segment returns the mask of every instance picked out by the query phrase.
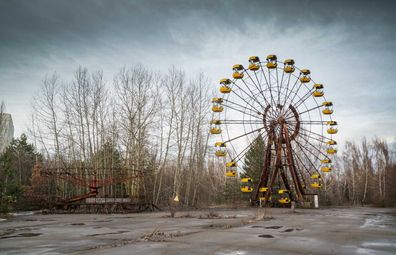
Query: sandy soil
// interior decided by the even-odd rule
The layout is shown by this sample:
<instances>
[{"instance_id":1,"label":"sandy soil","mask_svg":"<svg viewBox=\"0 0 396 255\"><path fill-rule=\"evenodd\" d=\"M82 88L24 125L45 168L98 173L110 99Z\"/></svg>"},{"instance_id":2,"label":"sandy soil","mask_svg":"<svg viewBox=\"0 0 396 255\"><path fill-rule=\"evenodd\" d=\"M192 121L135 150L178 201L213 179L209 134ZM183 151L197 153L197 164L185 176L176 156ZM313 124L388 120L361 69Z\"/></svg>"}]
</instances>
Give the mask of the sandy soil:
<instances>
[{"instance_id":1,"label":"sandy soil","mask_svg":"<svg viewBox=\"0 0 396 255\"><path fill-rule=\"evenodd\" d=\"M178 212L175 218L169 218L168 212L154 213L106 215L88 215L78 214L58 215L22 214L0 221L0 254L170 254L174 255L183 254L325 254L396 254L396 210L380 208L337 208L333 209L305 210L300 209L293 213L288 209L272 209L266 212L266 219L257 221L257 215L262 216L262 212L255 209L233 210L222 210Z\"/></svg>"}]
</instances>

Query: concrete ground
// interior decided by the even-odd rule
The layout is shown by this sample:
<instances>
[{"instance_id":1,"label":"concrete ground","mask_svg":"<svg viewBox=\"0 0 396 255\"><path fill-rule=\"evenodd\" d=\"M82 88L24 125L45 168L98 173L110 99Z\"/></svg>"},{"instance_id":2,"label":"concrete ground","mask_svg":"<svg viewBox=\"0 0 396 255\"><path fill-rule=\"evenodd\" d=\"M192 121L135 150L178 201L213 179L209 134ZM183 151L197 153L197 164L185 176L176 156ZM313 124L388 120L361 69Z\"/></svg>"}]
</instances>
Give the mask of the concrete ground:
<instances>
[{"instance_id":1,"label":"concrete ground","mask_svg":"<svg viewBox=\"0 0 396 255\"><path fill-rule=\"evenodd\" d=\"M169 254L173 255L184 254L326 254L396 254L396 210L380 208L344 208L309 210L298 209L294 214L288 209L273 209L266 212L265 220L254 219L263 214L255 209L196 211L178 212L175 218L169 218L168 212L133 214L103 215L86 214L44 215L36 214L15 216L0 222L0 254Z\"/></svg>"}]
</instances>

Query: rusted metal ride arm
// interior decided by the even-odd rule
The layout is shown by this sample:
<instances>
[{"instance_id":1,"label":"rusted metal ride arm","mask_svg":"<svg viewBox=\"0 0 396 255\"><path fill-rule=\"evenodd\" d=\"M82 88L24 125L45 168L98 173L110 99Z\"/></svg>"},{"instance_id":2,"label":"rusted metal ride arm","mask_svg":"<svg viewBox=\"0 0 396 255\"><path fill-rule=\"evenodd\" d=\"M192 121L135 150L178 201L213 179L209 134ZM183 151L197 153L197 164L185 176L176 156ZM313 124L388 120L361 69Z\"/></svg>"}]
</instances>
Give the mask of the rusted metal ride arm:
<instances>
[{"instance_id":1,"label":"rusted metal ride arm","mask_svg":"<svg viewBox=\"0 0 396 255\"><path fill-rule=\"evenodd\" d=\"M279 144L276 147L276 158L274 170L272 173L271 179L269 184L268 186L268 190L265 197L264 205L265 207L267 203L272 192L272 187L274 183L279 170L280 169L282 168L282 136L279 136L279 139L274 142Z\"/></svg>"},{"instance_id":2,"label":"rusted metal ride arm","mask_svg":"<svg viewBox=\"0 0 396 255\"><path fill-rule=\"evenodd\" d=\"M270 134L267 142L266 149L264 157L263 167L262 174L261 174L259 182L255 190L254 196L252 200L252 204L254 204L259 198L259 191L261 187L266 187L268 182L268 179L270 171L271 160L272 154L273 134Z\"/></svg>"},{"instance_id":3,"label":"rusted metal ride arm","mask_svg":"<svg viewBox=\"0 0 396 255\"><path fill-rule=\"evenodd\" d=\"M286 149L286 156L285 154L288 164L289 168L293 181L295 187L297 200L303 201L304 190L303 188L296 169L295 164L292 153L292 149L290 141L288 134L287 126L284 125L282 128L282 136L284 137L284 141L286 146L285 151Z\"/></svg>"}]
</instances>

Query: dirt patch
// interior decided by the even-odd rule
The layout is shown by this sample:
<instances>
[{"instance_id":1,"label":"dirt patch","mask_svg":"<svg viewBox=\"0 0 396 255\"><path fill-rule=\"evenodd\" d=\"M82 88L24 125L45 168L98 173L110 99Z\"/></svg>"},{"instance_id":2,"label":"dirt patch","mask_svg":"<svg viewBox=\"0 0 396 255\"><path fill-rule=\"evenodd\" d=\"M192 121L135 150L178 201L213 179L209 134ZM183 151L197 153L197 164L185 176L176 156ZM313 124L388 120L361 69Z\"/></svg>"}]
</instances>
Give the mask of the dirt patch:
<instances>
[{"instance_id":1,"label":"dirt patch","mask_svg":"<svg viewBox=\"0 0 396 255\"><path fill-rule=\"evenodd\" d=\"M168 232L160 231L158 228L151 233L141 236L139 240L142 241L162 242L165 242L171 239L178 237L192 234L200 232L200 231L191 232L187 232L183 233L179 231L175 232Z\"/></svg>"},{"instance_id":2,"label":"dirt patch","mask_svg":"<svg viewBox=\"0 0 396 255\"><path fill-rule=\"evenodd\" d=\"M274 236L272 235L266 234L262 234L257 237L266 238L274 238Z\"/></svg>"}]
</instances>

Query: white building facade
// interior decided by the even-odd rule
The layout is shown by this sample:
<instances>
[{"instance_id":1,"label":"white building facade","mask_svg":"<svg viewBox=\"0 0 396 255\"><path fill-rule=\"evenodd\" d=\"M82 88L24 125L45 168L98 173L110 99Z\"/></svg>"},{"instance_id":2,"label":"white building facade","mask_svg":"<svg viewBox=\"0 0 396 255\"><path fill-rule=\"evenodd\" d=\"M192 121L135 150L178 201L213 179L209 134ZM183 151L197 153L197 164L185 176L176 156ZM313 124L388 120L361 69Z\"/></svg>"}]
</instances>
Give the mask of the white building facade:
<instances>
[{"instance_id":1,"label":"white building facade","mask_svg":"<svg viewBox=\"0 0 396 255\"><path fill-rule=\"evenodd\" d=\"M11 142L14 137L14 127L12 119L11 114L5 113L0 113L0 153L3 153L6 148Z\"/></svg>"}]
</instances>

